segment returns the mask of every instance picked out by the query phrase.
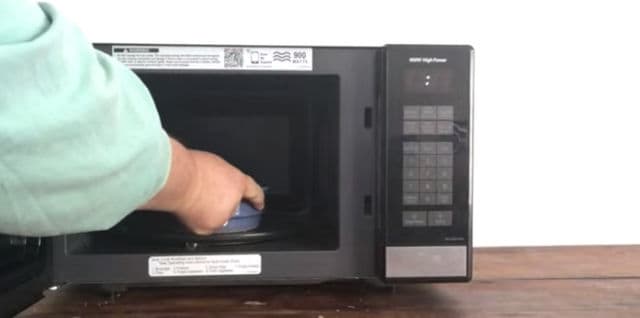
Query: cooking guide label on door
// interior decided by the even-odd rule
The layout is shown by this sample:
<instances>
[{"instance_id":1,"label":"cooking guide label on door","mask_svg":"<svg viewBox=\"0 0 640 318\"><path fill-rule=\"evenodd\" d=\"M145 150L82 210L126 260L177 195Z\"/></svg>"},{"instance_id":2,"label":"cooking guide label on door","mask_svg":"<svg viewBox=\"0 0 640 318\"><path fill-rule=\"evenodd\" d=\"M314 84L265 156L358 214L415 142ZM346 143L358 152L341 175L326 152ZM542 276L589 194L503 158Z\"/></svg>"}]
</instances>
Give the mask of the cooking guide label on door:
<instances>
[{"instance_id":1,"label":"cooking guide label on door","mask_svg":"<svg viewBox=\"0 0 640 318\"><path fill-rule=\"evenodd\" d=\"M244 275L257 275L261 273L261 255L254 254L248 255L200 255L178 256L153 256L148 259L148 272L150 277L200 276Z\"/></svg>"},{"instance_id":2,"label":"cooking guide label on door","mask_svg":"<svg viewBox=\"0 0 640 318\"><path fill-rule=\"evenodd\" d=\"M271 48L249 47L224 47L202 46L112 46L112 56L132 69L189 69L212 70L255 70L278 71L311 71L313 67L313 50L309 48Z\"/></svg>"}]
</instances>

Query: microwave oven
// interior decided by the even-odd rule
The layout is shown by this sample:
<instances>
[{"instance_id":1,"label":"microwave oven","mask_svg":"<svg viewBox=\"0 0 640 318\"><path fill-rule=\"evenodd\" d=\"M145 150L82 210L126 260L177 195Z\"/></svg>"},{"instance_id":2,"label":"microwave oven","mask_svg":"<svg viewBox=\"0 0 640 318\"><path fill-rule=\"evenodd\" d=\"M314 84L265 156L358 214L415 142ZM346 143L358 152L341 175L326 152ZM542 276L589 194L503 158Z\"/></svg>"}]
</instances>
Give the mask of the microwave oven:
<instances>
[{"instance_id":1,"label":"microwave oven","mask_svg":"<svg viewBox=\"0 0 640 318\"><path fill-rule=\"evenodd\" d=\"M155 101L164 129L188 147L217 153L267 187L265 209L258 227L250 231L194 236L169 214L135 211L109 231L61 236L53 239L53 279L56 284L100 284L106 286L288 284L313 283L340 280L370 280L388 284L420 282L447 282L470 281L472 274L472 161L473 48L466 45L389 45L382 47L299 47L127 44L98 44L94 46L132 69L146 85Z\"/></svg>"}]
</instances>

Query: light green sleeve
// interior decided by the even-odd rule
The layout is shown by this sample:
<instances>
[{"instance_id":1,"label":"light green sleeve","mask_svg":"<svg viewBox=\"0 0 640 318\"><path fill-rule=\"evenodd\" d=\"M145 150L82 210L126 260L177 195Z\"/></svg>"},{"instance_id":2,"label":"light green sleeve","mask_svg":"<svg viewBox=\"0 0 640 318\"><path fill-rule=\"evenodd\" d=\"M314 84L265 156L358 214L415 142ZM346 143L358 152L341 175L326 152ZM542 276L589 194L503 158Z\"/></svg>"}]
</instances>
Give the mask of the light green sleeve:
<instances>
[{"instance_id":1,"label":"light green sleeve","mask_svg":"<svg viewBox=\"0 0 640 318\"><path fill-rule=\"evenodd\" d=\"M0 0L0 233L30 236L45 236L108 229L159 191L166 181L171 159L169 140L162 127L151 96L141 81L127 68L103 53L95 51L79 30L49 5L20 0Z\"/></svg>"}]
</instances>

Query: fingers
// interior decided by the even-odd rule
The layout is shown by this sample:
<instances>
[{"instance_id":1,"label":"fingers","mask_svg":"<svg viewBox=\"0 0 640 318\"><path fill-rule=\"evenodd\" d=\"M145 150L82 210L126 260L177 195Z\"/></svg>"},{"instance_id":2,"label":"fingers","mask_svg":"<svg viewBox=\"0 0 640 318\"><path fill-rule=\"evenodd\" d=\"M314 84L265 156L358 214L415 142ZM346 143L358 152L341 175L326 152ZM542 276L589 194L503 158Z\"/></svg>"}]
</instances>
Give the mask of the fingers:
<instances>
[{"instance_id":1,"label":"fingers","mask_svg":"<svg viewBox=\"0 0 640 318\"><path fill-rule=\"evenodd\" d=\"M250 177L246 175L246 183L245 192L243 195L243 199L247 201L253 205L255 209L263 210L265 205L265 198L264 193L261 187Z\"/></svg>"}]
</instances>

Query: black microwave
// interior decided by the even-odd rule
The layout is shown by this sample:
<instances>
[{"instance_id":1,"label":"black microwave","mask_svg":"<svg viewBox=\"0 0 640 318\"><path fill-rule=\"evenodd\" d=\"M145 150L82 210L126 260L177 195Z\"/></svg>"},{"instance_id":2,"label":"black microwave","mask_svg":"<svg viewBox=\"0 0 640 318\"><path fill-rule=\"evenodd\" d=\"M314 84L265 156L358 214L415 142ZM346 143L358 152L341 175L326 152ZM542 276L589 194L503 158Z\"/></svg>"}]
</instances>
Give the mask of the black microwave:
<instances>
[{"instance_id":1,"label":"black microwave","mask_svg":"<svg viewBox=\"0 0 640 318\"><path fill-rule=\"evenodd\" d=\"M205 236L193 235L167 213L134 212L109 231L69 235L53 238L53 279L56 284L100 284L108 286L151 285L194 285L293 284L358 279L388 283L469 281L472 275L472 148L473 50L470 46L420 45L391 45L380 47L254 47L244 46L99 44L95 47L131 68L149 88L166 131L189 147L217 153L267 187L266 208L256 229Z\"/></svg>"}]
</instances>

